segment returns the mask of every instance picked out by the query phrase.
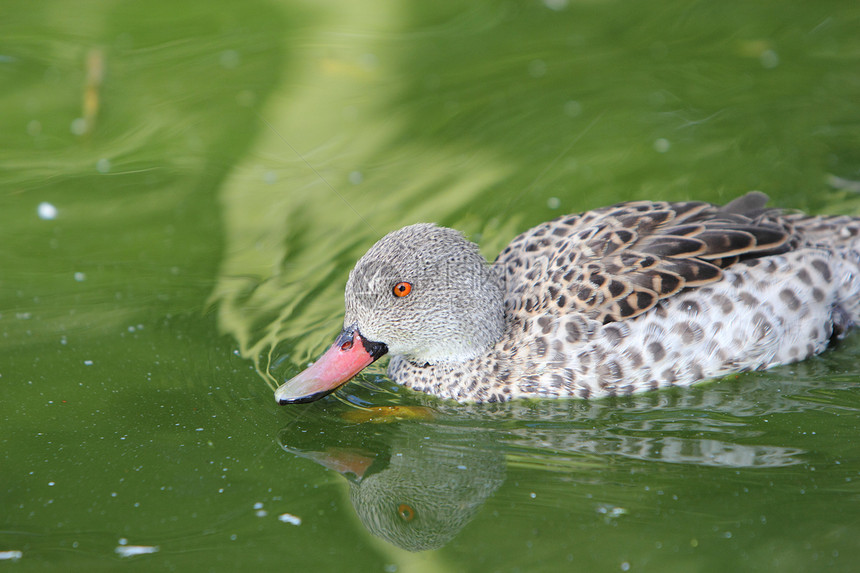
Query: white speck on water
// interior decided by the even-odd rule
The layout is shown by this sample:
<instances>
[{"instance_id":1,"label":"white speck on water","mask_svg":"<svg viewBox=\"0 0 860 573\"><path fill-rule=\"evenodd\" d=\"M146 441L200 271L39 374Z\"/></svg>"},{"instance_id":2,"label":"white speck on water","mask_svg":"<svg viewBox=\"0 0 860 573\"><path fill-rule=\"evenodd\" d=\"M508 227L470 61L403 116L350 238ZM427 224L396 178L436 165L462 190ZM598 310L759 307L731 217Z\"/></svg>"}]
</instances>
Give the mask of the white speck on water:
<instances>
[{"instance_id":1,"label":"white speck on water","mask_svg":"<svg viewBox=\"0 0 860 573\"><path fill-rule=\"evenodd\" d=\"M568 100L564 105L564 113L570 117L575 117L579 116L582 112L582 105L578 101L574 100Z\"/></svg>"},{"instance_id":2,"label":"white speck on water","mask_svg":"<svg viewBox=\"0 0 860 573\"><path fill-rule=\"evenodd\" d=\"M116 547L115 551L119 556L124 558L147 554L155 553L159 551L159 546L125 546L121 545Z\"/></svg>"},{"instance_id":3,"label":"white speck on water","mask_svg":"<svg viewBox=\"0 0 860 573\"><path fill-rule=\"evenodd\" d=\"M42 131L42 127L41 123L37 120L31 120L27 125L26 129L28 134L33 137L40 135Z\"/></svg>"},{"instance_id":4,"label":"white speck on water","mask_svg":"<svg viewBox=\"0 0 860 573\"><path fill-rule=\"evenodd\" d=\"M553 209L557 209L560 207L561 203L560 199L557 197L549 197L547 200L547 204L548 208Z\"/></svg>"},{"instance_id":5,"label":"white speck on water","mask_svg":"<svg viewBox=\"0 0 860 573\"><path fill-rule=\"evenodd\" d=\"M111 163L109 159L105 158L100 158L96 163L96 170L100 173L104 174L110 172L111 168Z\"/></svg>"},{"instance_id":6,"label":"white speck on water","mask_svg":"<svg viewBox=\"0 0 860 573\"><path fill-rule=\"evenodd\" d=\"M278 516L279 521L297 526L301 525L302 521L299 517L289 513L284 513Z\"/></svg>"},{"instance_id":7,"label":"white speck on water","mask_svg":"<svg viewBox=\"0 0 860 573\"><path fill-rule=\"evenodd\" d=\"M760 56L760 61L762 66L767 69L772 69L778 66L779 62L779 55L773 50L769 49L763 51Z\"/></svg>"},{"instance_id":8,"label":"white speck on water","mask_svg":"<svg viewBox=\"0 0 860 573\"><path fill-rule=\"evenodd\" d=\"M120 546L124 546L127 545L128 541L126 538L121 538L117 541Z\"/></svg>"},{"instance_id":9,"label":"white speck on water","mask_svg":"<svg viewBox=\"0 0 860 573\"><path fill-rule=\"evenodd\" d=\"M37 208L37 214L40 219L45 220L52 220L56 218L58 214L58 210L53 204L46 202L41 202Z\"/></svg>"},{"instance_id":10,"label":"white speck on water","mask_svg":"<svg viewBox=\"0 0 860 573\"><path fill-rule=\"evenodd\" d=\"M80 117L73 120L70 125L70 129L71 133L78 136L83 135L87 132L87 121L83 118Z\"/></svg>"},{"instance_id":11,"label":"white speck on water","mask_svg":"<svg viewBox=\"0 0 860 573\"><path fill-rule=\"evenodd\" d=\"M396 573L398 570L398 566L395 564L385 564L384 569L385 573Z\"/></svg>"},{"instance_id":12,"label":"white speck on water","mask_svg":"<svg viewBox=\"0 0 860 573\"><path fill-rule=\"evenodd\" d=\"M256 502L253 507L256 510L262 509L264 506L265 505L261 502Z\"/></svg>"},{"instance_id":13,"label":"white speck on water","mask_svg":"<svg viewBox=\"0 0 860 573\"><path fill-rule=\"evenodd\" d=\"M608 519L609 518L616 518L621 516L627 514L627 510L623 507L613 506L605 504L601 504L596 507L595 511L600 514L606 515Z\"/></svg>"},{"instance_id":14,"label":"white speck on water","mask_svg":"<svg viewBox=\"0 0 860 573\"><path fill-rule=\"evenodd\" d=\"M51 481L49 483L48 481L48 486L54 486L55 484L55 482Z\"/></svg>"},{"instance_id":15,"label":"white speck on water","mask_svg":"<svg viewBox=\"0 0 860 573\"><path fill-rule=\"evenodd\" d=\"M241 59L239 53L235 50L224 50L220 55L220 64L223 68L230 69L236 68L240 63Z\"/></svg>"},{"instance_id":16,"label":"white speck on water","mask_svg":"<svg viewBox=\"0 0 860 573\"><path fill-rule=\"evenodd\" d=\"M256 511L255 514L258 517L264 517L268 515L268 512L264 509L260 509Z\"/></svg>"},{"instance_id":17,"label":"white speck on water","mask_svg":"<svg viewBox=\"0 0 860 573\"><path fill-rule=\"evenodd\" d=\"M74 280L78 282L82 282L87 279L86 278L86 274L82 272L75 272L74 275Z\"/></svg>"},{"instance_id":18,"label":"white speck on water","mask_svg":"<svg viewBox=\"0 0 860 573\"><path fill-rule=\"evenodd\" d=\"M7 551L0 551L0 561L5 560L9 560L16 561L22 558L23 554L20 550L9 550Z\"/></svg>"},{"instance_id":19,"label":"white speck on water","mask_svg":"<svg viewBox=\"0 0 860 573\"><path fill-rule=\"evenodd\" d=\"M621 563L620 568L623 571L628 571L630 570L630 566L629 562L625 562L627 561Z\"/></svg>"},{"instance_id":20,"label":"white speck on water","mask_svg":"<svg viewBox=\"0 0 860 573\"><path fill-rule=\"evenodd\" d=\"M543 0L544 5L548 8L555 11L560 11L564 9L568 6L568 0Z\"/></svg>"},{"instance_id":21,"label":"white speck on water","mask_svg":"<svg viewBox=\"0 0 860 573\"><path fill-rule=\"evenodd\" d=\"M359 171L353 171L349 173L348 179L351 184L355 185L359 185L363 180L363 174Z\"/></svg>"},{"instance_id":22,"label":"white speck on water","mask_svg":"<svg viewBox=\"0 0 860 573\"><path fill-rule=\"evenodd\" d=\"M93 361L91 360L84 360L84 365L89 366L93 365Z\"/></svg>"},{"instance_id":23,"label":"white speck on water","mask_svg":"<svg viewBox=\"0 0 860 573\"><path fill-rule=\"evenodd\" d=\"M536 494L535 492L531 492L530 495L531 498L534 499L536 498Z\"/></svg>"},{"instance_id":24,"label":"white speck on water","mask_svg":"<svg viewBox=\"0 0 860 573\"><path fill-rule=\"evenodd\" d=\"M528 71L529 75L535 78L541 77L545 75L547 70L547 66L545 62L539 59L536 59L531 61L528 65Z\"/></svg>"},{"instance_id":25,"label":"white speck on water","mask_svg":"<svg viewBox=\"0 0 860 573\"><path fill-rule=\"evenodd\" d=\"M670 149L671 145L667 139L663 138L659 138L654 141L653 146L655 150L659 153L666 153Z\"/></svg>"}]
</instances>

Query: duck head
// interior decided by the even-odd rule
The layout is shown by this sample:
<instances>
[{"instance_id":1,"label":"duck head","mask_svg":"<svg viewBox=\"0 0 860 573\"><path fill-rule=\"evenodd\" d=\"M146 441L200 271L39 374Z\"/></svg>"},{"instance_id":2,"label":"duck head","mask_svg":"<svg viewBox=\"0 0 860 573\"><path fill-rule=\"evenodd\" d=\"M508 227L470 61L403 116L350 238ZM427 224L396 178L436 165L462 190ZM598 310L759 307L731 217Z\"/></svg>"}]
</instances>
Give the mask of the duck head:
<instances>
[{"instance_id":1,"label":"duck head","mask_svg":"<svg viewBox=\"0 0 860 573\"><path fill-rule=\"evenodd\" d=\"M388 234L375 244L358 262L350 274L346 287L344 328L332 346L310 367L278 388L274 396L280 404L310 402L329 394L384 354L401 355L419 364L469 360L485 352L501 338L505 326L503 286L500 279L480 253L477 246L464 238L458 231L429 224L415 224Z\"/></svg>"}]
</instances>

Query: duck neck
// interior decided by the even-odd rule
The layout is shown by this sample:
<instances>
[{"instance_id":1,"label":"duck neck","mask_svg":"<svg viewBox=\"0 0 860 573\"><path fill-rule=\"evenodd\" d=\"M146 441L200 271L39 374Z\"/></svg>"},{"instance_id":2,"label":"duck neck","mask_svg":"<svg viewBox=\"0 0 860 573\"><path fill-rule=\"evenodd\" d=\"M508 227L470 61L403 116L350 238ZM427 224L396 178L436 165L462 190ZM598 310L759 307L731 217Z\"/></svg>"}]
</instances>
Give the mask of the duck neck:
<instances>
[{"instance_id":1,"label":"duck neck","mask_svg":"<svg viewBox=\"0 0 860 573\"><path fill-rule=\"evenodd\" d=\"M434 344L410 360L420 365L427 364L461 362L476 358L490 351L504 336L506 321L504 306L504 293L503 282L490 266L483 265L481 280L476 282L467 292L461 292L457 304L462 310L457 313L457 319Z\"/></svg>"}]
</instances>

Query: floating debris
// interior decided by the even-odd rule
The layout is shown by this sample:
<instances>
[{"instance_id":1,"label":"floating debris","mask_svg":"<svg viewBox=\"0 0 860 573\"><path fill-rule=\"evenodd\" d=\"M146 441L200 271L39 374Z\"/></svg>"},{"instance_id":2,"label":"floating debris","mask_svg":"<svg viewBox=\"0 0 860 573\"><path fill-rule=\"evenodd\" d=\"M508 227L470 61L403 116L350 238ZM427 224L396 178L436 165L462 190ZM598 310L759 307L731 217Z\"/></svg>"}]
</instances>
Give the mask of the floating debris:
<instances>
[{"instance_id":1,"label":"floating debris","mask_svg":"<svg viewBox=\"0 0 860 573\"><path fill-rule=\"evenodd\" d=\"M298 516L293 515L289 513L284 513L278 516L279 521L297 526L301 525L302 521Z\"/></svg>"},{"instance_id":2,"label":"floating debris","mask_svg":"<svg viewBox=\"0 0 860 573\"><path fill-rule=\"evenodd\" d=\"M37 208L37 213L39 218L43 220L52 220L56 218L58 214L58 210L53 204L46 202L41 202Z\"/></svg>"},{"instance_id":3,"label":"floating debris","mask_svg":"<svg viewBox=\"0 0 860 573\"><path fill-rule=\"evenodd\" d=\"M88 52L86 62L86 82L83 99L82 120L82 125L78 127L79 135L86 135L92 133L101 105L101 90L104 77L105 61L104 51L98 48L94 48Z\"/></svg>"},{"instance_id":4,"label":"floating debris","mask_svg":"<svg viewBox=\"0 0 860 573\"><path fill-rule=\"evenodd\" d=\"M5 560L11 560L16 561L22 558L23 554L22 551L16 550L10 550L6 551L0 551L0 561Z\"/></svg>"},{"instance_id":5,"label":"floating debris","mask_svg":"<svg viewBox=\"0 0 860 573\"><path fill-rule=\"evenodd\" d=\"M608 523L613 520L625 515L628 513L627 509L609 504L598 504L595 509L596 513L604 516L604 520Z\"/></svg>"},{"instance_id":6,"label":"floating debris","mask_svg":"<svg viewBox=\"0 0 860 573\"><path fill-rule=\"evenodd\" d=\"M121 557L130 557L147 554L155 553L159 551L159 546L149 546L127 545L120 545L116 547L115 552Z\"/></svg>"}]
</instances>

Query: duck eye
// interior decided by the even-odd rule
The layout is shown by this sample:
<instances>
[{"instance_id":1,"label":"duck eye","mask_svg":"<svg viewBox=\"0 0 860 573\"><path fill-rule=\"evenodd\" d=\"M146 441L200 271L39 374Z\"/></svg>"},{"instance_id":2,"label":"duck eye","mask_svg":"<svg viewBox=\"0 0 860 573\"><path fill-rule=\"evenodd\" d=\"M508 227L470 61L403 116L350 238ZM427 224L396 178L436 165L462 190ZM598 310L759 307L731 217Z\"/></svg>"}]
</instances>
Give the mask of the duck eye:
<instances>
[{"instance_id":1,"label":"duck eye","mask_svg":"<svg viewBox=\"0 0 860 573\"><path fill-rule=\"evenodd\" d=\"M393 291L394 296L399 297L404 297L411 293L412 287L411 283L405 282L399 282L393 287Z\"/></svg>"},{"instance_id":2,"label":"duck eye","mask_svg":"<svg viewBox=\"0 0 860 573\"><path fill-rule=\"evenodd\" d=\"M405 503L401 503L397 509L398 516L405 522L409 522L413 520L415 516L415 510L409 505Z\"/></svg>"}]
</instances>

